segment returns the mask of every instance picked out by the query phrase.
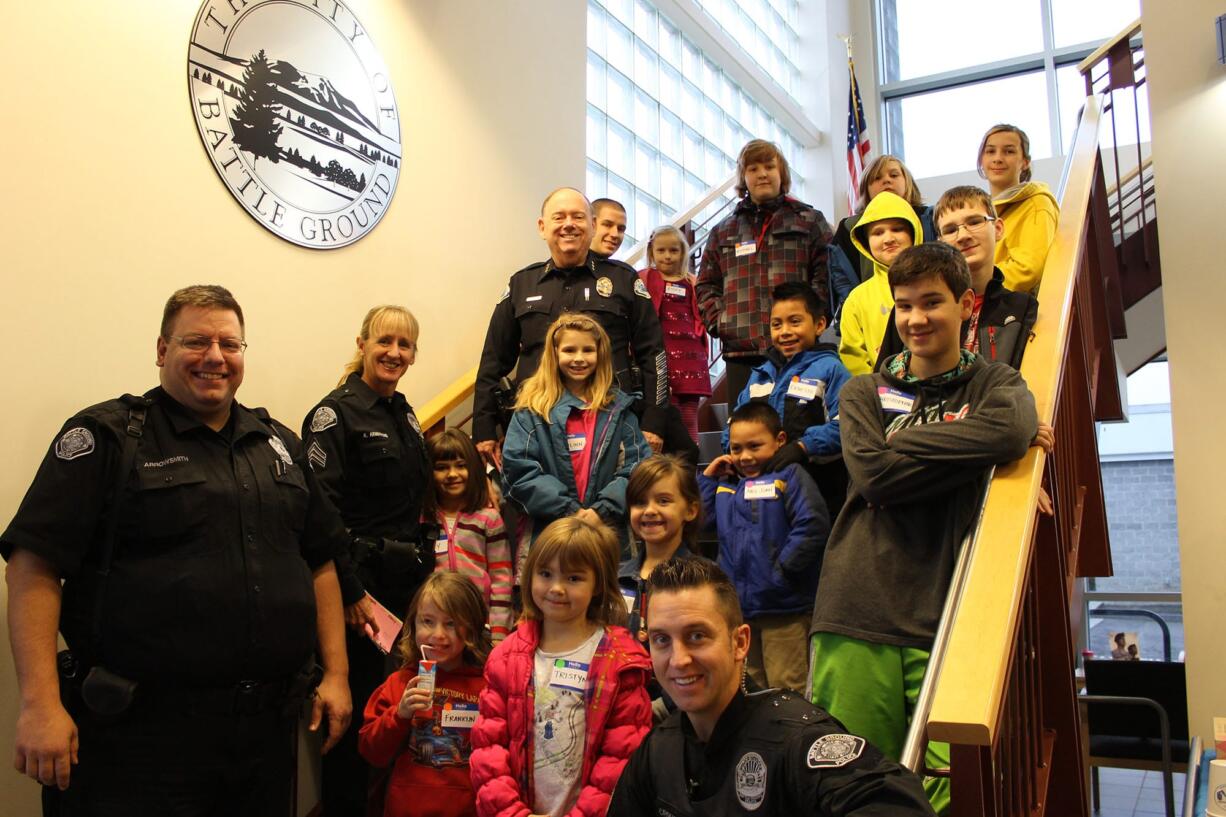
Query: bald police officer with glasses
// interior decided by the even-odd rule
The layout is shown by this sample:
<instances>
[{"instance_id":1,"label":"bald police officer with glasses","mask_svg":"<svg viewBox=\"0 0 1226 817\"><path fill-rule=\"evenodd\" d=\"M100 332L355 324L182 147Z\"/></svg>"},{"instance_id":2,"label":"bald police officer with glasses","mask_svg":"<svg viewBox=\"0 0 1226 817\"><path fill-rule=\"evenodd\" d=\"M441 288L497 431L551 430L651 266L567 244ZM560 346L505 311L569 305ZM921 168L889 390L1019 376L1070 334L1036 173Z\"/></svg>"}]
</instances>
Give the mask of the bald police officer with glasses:
<instances>
[{"instance_id":1,"label":"bald police officer with glasses","mask_svg":"<svg viewBox=\"0 0 1226 817\"><path fill-rule=\"evenodd\" d=\"M7 567L9 631L22 699L16 729L15 768L44 784L44 812L62 815L289 815L295 726L301 703L314 695L311 729L327 721L326 752L351 718L341 600L333 558L348 539L335 509L320 493L292 430L234 400L244 374L244 319L238 302L221 286L192 286L175 292L166 304L156 349L161 384L140 398L129 395L84 409L63 425L0 544ZM56 656L57 628L70 649Z\"/></svg>"}]
</instances>

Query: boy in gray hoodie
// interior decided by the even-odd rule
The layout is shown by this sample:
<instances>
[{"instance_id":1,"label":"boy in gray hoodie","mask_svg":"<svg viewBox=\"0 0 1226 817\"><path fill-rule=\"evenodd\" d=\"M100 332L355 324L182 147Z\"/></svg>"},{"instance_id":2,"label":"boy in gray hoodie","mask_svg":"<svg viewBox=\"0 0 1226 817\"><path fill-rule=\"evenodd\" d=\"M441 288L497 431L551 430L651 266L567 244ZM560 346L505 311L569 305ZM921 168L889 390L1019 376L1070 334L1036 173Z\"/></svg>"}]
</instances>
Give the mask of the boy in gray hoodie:
<instances>
[{"instance_id":1,"label":"boy in gray hoodie","mask_svg":"<svg viewBox=\"0 0 1226 817\"><path fill-rule=\"evenodd\" d=\"M852 379L842 390L840 411L843 452L850 479L849 498L835 524L827 546L810 630L812 653L811 686L813 702L831 712L853 733L864 736L892 758L899 759L961 542L974 518L990 466L1019 459L1033 442L1049 447L1050 431L1040 434L1034 399L1016 370L961 349L960 330L975 304L969 269L960 253L948 245L930 243L909 248L898 256L889 272L897 330L907 349L883 362L878 371ZM948 780L928 779L925 785L938 813L949 806ZM926 761L930 768L948 767L948 744L929 744Z\"/></svg>"}]
</instances>

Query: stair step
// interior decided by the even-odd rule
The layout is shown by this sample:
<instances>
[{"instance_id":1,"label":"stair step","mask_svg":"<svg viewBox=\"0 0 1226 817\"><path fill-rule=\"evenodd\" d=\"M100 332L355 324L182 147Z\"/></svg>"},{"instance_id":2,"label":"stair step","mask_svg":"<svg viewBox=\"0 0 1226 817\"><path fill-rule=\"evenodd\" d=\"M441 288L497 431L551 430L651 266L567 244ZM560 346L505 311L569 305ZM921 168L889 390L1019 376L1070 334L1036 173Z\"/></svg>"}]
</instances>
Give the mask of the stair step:
<instances>
[{"instance_id":1,"label":"stair step","mask_svg":"<svg viewBox=\"0 0 1226 817\"><path fill-rule=\"evenodd\" d=\"M719 423L721 427L727 424L729 409L727 402L721 403L714 403L710 405L712 411Z\"/></svg>"},{"instance_id":2,"label":"stair step","mask_svg":"<svg viewBox=\"0 0 1226 817\"><path fill-rule=\"evenodd\" d=\"M699 453L699 461L702 463L708 463L723 453L722 442L722 432L718 431L707 431L705 432L700 432L698 441Z\"/></svg>"}]
</instances>

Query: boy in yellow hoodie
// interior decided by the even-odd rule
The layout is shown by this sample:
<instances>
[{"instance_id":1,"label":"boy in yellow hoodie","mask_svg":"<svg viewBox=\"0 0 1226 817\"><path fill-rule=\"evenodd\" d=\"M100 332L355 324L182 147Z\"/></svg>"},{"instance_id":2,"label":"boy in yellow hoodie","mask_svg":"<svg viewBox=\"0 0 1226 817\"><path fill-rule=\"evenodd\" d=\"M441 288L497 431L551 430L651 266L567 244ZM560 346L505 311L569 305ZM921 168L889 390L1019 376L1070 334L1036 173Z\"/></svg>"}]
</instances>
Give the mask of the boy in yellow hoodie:
<instances>
[{"instance_id":1,"label":"boy in yellow hoodie","mask_svg":"<svg viewBox=\"0 0 1226 817\"><path fill-rule=\"evenodd\" d=\"M894 300L888 282L888 270L895 257L906 248L924 241L923 229L913 207L906 201L892 192L883 191L870 201L852 234L852 242L858 251L873 262L873 277L854 287L841 309L839 355L852 376L870 373L877 358Z\"/></svg>"}]
</instances>

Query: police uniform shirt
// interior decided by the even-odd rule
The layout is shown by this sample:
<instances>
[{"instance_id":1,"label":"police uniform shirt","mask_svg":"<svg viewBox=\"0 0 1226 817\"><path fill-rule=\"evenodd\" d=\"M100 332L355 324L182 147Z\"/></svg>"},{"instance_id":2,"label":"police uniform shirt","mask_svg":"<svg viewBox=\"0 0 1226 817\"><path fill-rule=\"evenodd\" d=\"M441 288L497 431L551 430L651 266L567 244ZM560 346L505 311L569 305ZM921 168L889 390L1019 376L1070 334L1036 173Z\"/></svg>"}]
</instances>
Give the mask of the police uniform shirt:
<instances>
[{"instance_id":1,"label":"police uniform shirt","mask_svg":"<svg viewBox=\"0 0 1226 817\"><path fill-rule=\"evenodd\" d=\"M338 514L321 493L301 454L301 446L293 432L234 402L227 426L219 433L203 424L158 387L146 394L150 400L132 471L123 478L123 500L110 577L105 586L101 664L135 681L191 686L221 686L244 680L277 681L298 671L312 655L317 639L313 571L330 561L345 538ZM97 564L110 512L130 410L123 400L112 400L84 410L64 424L0 543L0 553L6 560L17 547L43 557L65 579L60 627L70 647L80 652L89 648Z\"/></svg>"},{"instance_id":2,"label":"police uniform shirt","mask_svg":"<svg viewBox=\"0 0 1226 817\"><path fill-rule=\"evenodd\" d=\"M608 810L609 817L650 814L662 817L698 817L702 815L754 815L758 817L789 817L800 814L865 817L933 814L918 777L889 760L864 739L847 734L835 719L791 692L772 690L746 695L739 690L720 717L707 743L698 740L687 716L678 710L651 732L630 759L619 780Z\"/></svg>"},{"instance_id":3,"label":"police uniform shirt","mask_svg":"<svg viewBox=\"0 0 1226 817\"><path fill-rule=\"evenodd\" d=\"M590 254L583 265L573 268L557 268L551 261L534 264L514 274L491 318L478 372L474 400L473 437L475 441L493 440L498 411L494 391L500 379L519 365L515 375L520 383L537 369L549 325L564 312L580 312L593 317L610 337L614 373L623 376L632 365L640 368L645 409L642 425L645 430L662 435L664 426L663 410L668 403L667 366L660 325L645 285L629 265Z\"/></svg>"},{"instance_id":4,"label":"police uniform shirt","mask_svg":"<svg viewBox=\"0 0 1226 817\"><path fill-rule=\"evenodd\" d=\"M307 414L302 430L307 459L325 494L337 506L347 527L353 535L413 542L418 538L424 493L430 486L430 470L420 425L411 407L401 392L385 398L369 387L356 372ZM361 598L365 588L347 563L340 576L345 604L352 604Z\"/></svg>"}]
</instances>

